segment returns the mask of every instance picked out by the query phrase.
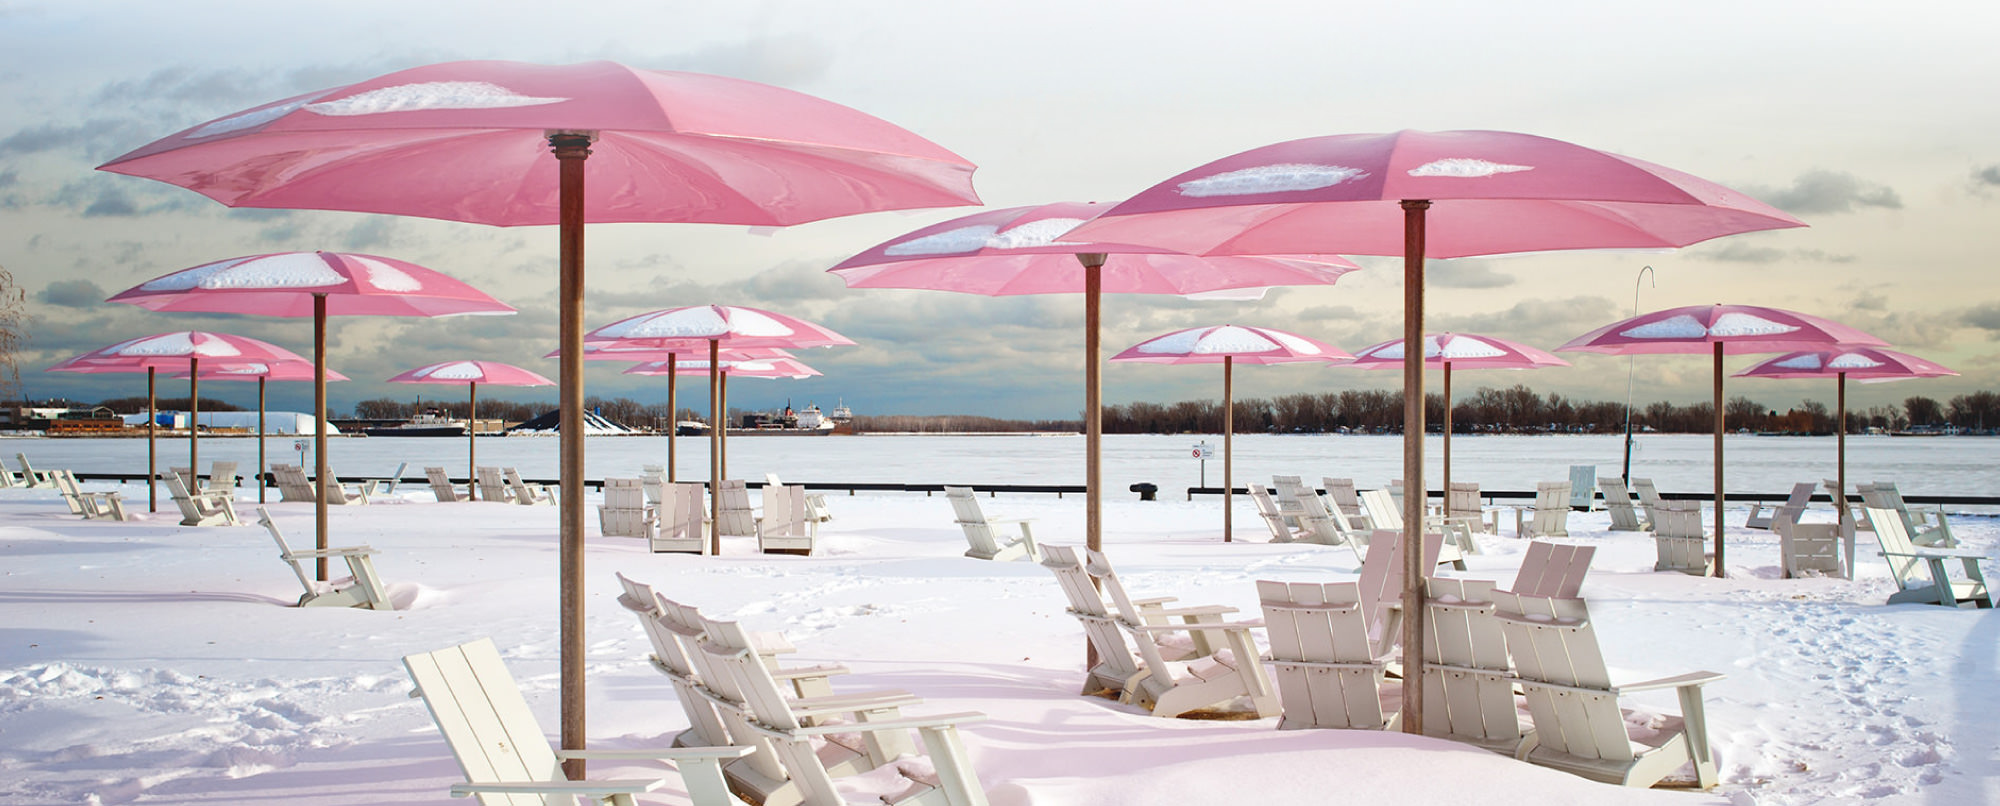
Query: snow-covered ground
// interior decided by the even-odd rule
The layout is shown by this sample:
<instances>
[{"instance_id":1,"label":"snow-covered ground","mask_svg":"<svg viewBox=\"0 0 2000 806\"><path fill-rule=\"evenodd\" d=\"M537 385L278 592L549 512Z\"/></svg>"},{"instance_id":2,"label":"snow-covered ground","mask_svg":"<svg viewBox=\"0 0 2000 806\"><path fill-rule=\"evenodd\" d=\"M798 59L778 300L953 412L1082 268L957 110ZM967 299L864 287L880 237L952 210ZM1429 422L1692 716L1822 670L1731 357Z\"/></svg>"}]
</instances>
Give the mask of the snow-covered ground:
<instances>
[{"instance_id":1,"label":"snow-covered ground","mask_svg":"<svg viewBox=\"0 0 2000 806\"><path fill-rule=\"evenodd\" d=\"M714 616L788 634L804 661L842 662L855 669L842 688L912 690L932 712L983 711L991 718L963 728L971 759L995 806L1261 802L1525 803L1720 802L1771 804L2000 802L2000 618L1993 612L1882 604L1891 589L1885 566L1864 543L1859 580L1777 578L1778 548L1771 534L1731 528L1728 580L1651 572L1655 549L1646 535L1609 532L1602 512L1571 517L1572 538L1600 547L1584 588L1616 679L1635 680L1705 669L1729 676L1708 689L1708 711L1723 783L1714 793L1628 790L1594 783L1449 742L1394 733L1275 730L1275 721L1162 721L1113 702L1080 696L1083 637L1049 571L1032 564L971 561L942 496L835 496L817 557L759 557L748 539L731 539L722 557L652 555L631 538L588 539L588 728L594 746L657 746L686 726L669 684L646 662L648 644L635 619L615 604L619 571ZM168 510L128 524L74 518L51 490L0 489L0 803L18 804L139 803L445 804L458 771L404 675L399 657L490 635L549 730L556 724L556 510L487 503L436 504L426 490L406 486L395 499L333 510L333 544L375 546L377 566L407 610L291 609L298 585L261 528L182 528ZM1139 502L1123 494L1107 499L1106 550L1133 591L1257 611L1253 580L1334 581L1353 577L1358 562L1346 549L1263 543L1246 501L1236 520L1244 542L1222 544L1217 500ZM1084 504L1077 497L1005 496L984 501L992 516L1034 517L1043 543L1081 543ZM1487 537L1467 576L1512 580L1525 542ZM1952 525L1969 546L1991 551L2000 529L1991 517L1960 517ZM269 505L294 545L312 536L309 505ZM644 765L594 763L592 776L635 777ZM1671 690L1636 697L1640 707L1677 711ZM131 485L123 497L145 511L145 489ZM239 508L253 514L255 492L244 490ZM682 802L669 790L651 802Z\"/></svg>"}]
</instances>

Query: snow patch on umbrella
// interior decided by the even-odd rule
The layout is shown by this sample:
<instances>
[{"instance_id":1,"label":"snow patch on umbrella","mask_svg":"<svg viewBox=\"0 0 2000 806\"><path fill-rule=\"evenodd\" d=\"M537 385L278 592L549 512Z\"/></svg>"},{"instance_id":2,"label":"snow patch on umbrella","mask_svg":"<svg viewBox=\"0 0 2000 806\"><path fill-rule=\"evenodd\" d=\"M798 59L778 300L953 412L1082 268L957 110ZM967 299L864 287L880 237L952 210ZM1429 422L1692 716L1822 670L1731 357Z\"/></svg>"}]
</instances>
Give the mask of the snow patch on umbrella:
<instances>
[{"instance_id":1,"label":"snow patch on umbrella","mask_svg":"<svg viewBox=\"0 0 2000 806\"><path fill-rule=\"evenodd\" d=\"M1755 336L1770 335L1794 332L1800 329L1796 326L1783 324L1750 314L1733 312L1722 314L1708 330L1710 334L1719 337Z\"/></svg>"},{"instance_id":2,"label":"snow patch on umbrella","mask_svg":"<svg viewBox=\"0 0 2000 806\"><path fill-rule=\"evenodd\" d=\"M1293 352L1304 355L1318 355L1324 353L1320 346L1294 334L1272 331L1264 331L1264 335L1274 340Z\"/></svg>"},{"instance_id":3,"label":"snow patch on umbrella","mask_svg":"<svg viewBox=\"0 0 2000 806\"><path fill-rule=\"evenodd\" d=\"M567 98L526 96L500 86L485 82L429 82L378 88L344 98L306 105L308 111L327 116L355 116L415 111L501 108L553 104L571 100Z\"/></svg>"},{"instance_id":4,"label":"snow patch on umbrella","mask_svg":"<svg viewBox=\"0 0 2000 806\"><path fill-rule=\"evenodd\" d=\"M1285 163L1241 169L1179 183L1178 188L1180 195L1191 197L1231 196L1315 190L1334 186L1350 180L1365 178L1367 173L1359 169L1327 165Z\"/></svg>"},{"instance_id":5,"label":"snow patch on umbrella","mask_svg":"<svg viewBox=\"0 0 2000 806\"><path fill-rule=\"evenodd\" d=\"M999 233L989 240L988 247L999 249L1016 249L1048 246L1060 243L1059 238L1083 223L1085 219L1067 218L1046 218L1022 224Z\"/></svg>"},{"instance_id":6,"label":"snow patch on umbrella","mask_svg":"<svg viewBox=\"0 0 2000 806\"><path fill-rule=\"evenodd\" d=\"M1461 336L1452 339L1448 345L1439 346L1435 337L1426 337L1426 352L1428 357L1434 355L1446 360L1499 357L1506 355L1506 351L1500 349L1482 340Z\"/></svg>"},{"instance_id":7,"label":"snow patch on umbrella","mask_svg":"<svg viewBox=\"0 0 2000 806\"><path fill-rule=\"evenodd\" d=\"M1822 364L1819 354L1813 353L1807 353L1778 361L1772 362L1772 366L1780 367L1788 369L1809 370L1817 370L1821 368Z\"/></svg>"},{"instance_id":8,"label":"snow patch on umbrella","mask_svg":"<svg viewBox=\"0 0 2000 806\"><path fill-rule=\"evenodd\" d=\"M1638 339L1700 339L1709 335L1709 329L1693 316L1682 314L1665 319L1640 325L1620 332L1622 336Z\"/></svg>"},{"instance_id":9,"label":"snow patch on umbrella","mask_svg":"<svg viewBox=\"0 0 2000 806\"><path fill-rule=\"evenodd\" d=\"M1533 166L1502 164L1471 158L1448 158L1433 161L1409 170L1408 176L1420 177L1481 178L1500 174L1533 170Z\"/></svg>"},{"instance_id":10,"label":"snow patch on umbrella","mask_svg":"<svg viewBox=\"0 0 2000 806\"><path fill-rule=\"evenodd\" d=\"M417 292L423 289L422 283L414 276L396 267L381 261L353 255L351 259L363 267L370 285L380 290L399 293Z\"/></svg>"},{"instance_id":11,"label":"snow patch on umbrella","mask_svg":"<svg viewBox=\"0 0 2000 806\"><path fill-rule=\"evenodd\" d=\"M1872 359L1864 355L1856 353L1842 353L1826 363L1827 368L1842 370L1865 369L1883 366L1885 362ZM1813 356L1817 363L1817 354ZM1814 367L1803 367L1809 369Z\"/></svg>"},{"instance_id":12,"label":"snow patch on umbrella","mask_svg":"<svg viewBox=\"0 0 2000 806\"><path fill-rule=\"evenodd\" d=\"M340 285L347 279L333 270L316 253L287 253L259 258L246 258L221 261L165 276L144 284L140 288L147 291L182 291L196 288L209 289L250 289L316 287Z\"/></svg>"},{"instance_id":13,"label":"snow patch on umbrella","mask_svg":"<svg viewBox=\"0 0 2000 806\"><path fill-rule=\"evenodd\" d=\"M189 139L203 138L240 131L257 127L278 119L304 106L313 99L302 98L297 100L259 110L255 110L215 120L189 131L185 137Z\"/></svg>"},{"instance_id":14,"label":"snow patch on umbrella","mask_svg":"<svg viewBox=\"0 0 2000 806\"><path fill-rule=\"evenodd\" d=\"M242 355L240 351L225 340L210 338L196 344L193 332L177 332L132 340L112 349L111 354L123 356L194 356L201 357Z\"/></svg>"},{"instance_id":15,"label":"snow patch on umbrella","mask_svg":"<svg viewBox=\"0 0 2000 806\"><path fill-rule=\"evenodd\" d=\"M1359 357L1388 359L1392 360L1403 358L1406 354L1403 341L1396 341L1384 345L1374 350L1361 353ZM1426 337L1426 355L1434 353L1435 347L1431 337Z\"/></svg>"},{"instance_id":16,"label":"snow patch on umbrella","mask_svg":"<svg viewBox=\"0 0 2000 806\"><path fill-rule=\"evenodd\" d=\"M468 361L460 361L440 364L417 371L414 376L420 378L436 378L450 380L477 381L483 379L484 373L476 363Z\"/></svg>"},{"instance_id":17,"label":"snow patch on umbrella","mask_svg":"<svg viewBox=\"0 0 2000 806\"><path fill-rule=\"evenodd\" d=\"M203 282L210 276L239 264L251 258L235 258L195 267L156 278L140 285L139 289L145 291L184 291L203 286Z\"/></svg>"},{"instance_id":18,"label":"snow patch on umbrella","mask_svg":"<svg viewBox=\"0 0 2000 806\"><path fill-rule=\"evenodd\" d=\"M998 228L990 225L976 225L940 232L888 246L883 250L886 256L909 256L971 253L985 247L998 232Z\"/></svg>"},{"instance_id":19,"label":"snow patch on umbrella","mask_svg":"<svg viewBox=\"0 0 2000 806\"><path fill-rule=\"evenodd\" d=\"M227 365L218 369L205 369L204 372L211 372L218 375L232 375L255 376L269 374L271 370L269 364L259 363L251 363L247 364L237 364Z\"/></svg>"}]
</instances>

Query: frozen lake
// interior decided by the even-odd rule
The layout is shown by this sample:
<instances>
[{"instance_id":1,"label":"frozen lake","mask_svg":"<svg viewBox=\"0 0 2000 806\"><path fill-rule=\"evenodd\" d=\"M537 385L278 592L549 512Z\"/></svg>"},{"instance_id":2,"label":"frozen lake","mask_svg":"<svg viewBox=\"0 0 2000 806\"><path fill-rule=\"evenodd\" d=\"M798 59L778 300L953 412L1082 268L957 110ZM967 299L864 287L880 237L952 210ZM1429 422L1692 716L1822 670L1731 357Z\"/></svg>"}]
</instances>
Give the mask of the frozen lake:
<instances>
[{"instance_id":1,"label":"frozen lake","mask_svg":"<svg viewBox=\"0 0 2000 806\"><path fill-rule=\"evenodd\" d=\"M868 435L805 438L743 437L729 441L729 475L759 481L768 470L791 482L1083 484L1085 439L1075 435L940 436ZM1905 494L2000 495L2000 439L1976 437L1909 438L1855 435L1848 440L1848 480L1895 480ZM1571 464L1596 464L1601 475L1617 475L1624 457L1619 435L1562 435L1558 436L1460 436L1453 439L1454 481L1476 481L1488 490L1531 490L1535 481L1567 479ZM1400 475L1401 443L1398 436L1244 436L1235 438L1237 483L1279 475L1352 477L1365 489ZM1105 481L1110 494L1122 496L1133 482L1151 481L1167 496L1200 482L1203 464L1192 457L1194 444L1205 440L1216 449L1206 468L1208 485L1219 486L1222 476L1220 435L1109 435L1105 437ZM1734 492L1785 493L1793 483L1834 476L1834 438L1730 436L1726 443L1728 486ZM426 465L444 465L455 476L466 475L466 445L463 439L355 437L330 440L331 466L341 475L381 475L408 461L412 478ZM0 458L22 451L38 464L89 473L137 473L146 465L144 439L0 438ZM1653 478L1663 492L1711 492L1711 437L1703 435L1640 435L1633 456L1633 476ZM636 475L645 464L665 464L667 437L591 437L586 448L586 472L592 478ZM553 437L492 437L479 440L479 464L517 466L527 477L556 477L559 441ZM206 436L201 442L200 457L256 464L255 438ZM707 477L707 439L680 437L678 472L681 478ZM268 460L293 463L302 459L290 435L267 440ZM186 439L161 439L159 465L186 464ZM1434 486L1440 481L1441 438L1427 439L1428 476Z\"/></svg>"}]
</instances>

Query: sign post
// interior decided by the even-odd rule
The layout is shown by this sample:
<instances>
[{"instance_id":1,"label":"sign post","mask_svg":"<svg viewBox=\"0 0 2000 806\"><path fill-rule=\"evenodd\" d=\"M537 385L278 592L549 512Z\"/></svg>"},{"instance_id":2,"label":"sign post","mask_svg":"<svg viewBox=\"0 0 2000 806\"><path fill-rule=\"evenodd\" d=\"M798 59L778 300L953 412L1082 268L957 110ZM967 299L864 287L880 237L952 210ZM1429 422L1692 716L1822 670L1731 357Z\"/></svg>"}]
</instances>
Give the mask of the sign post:
<instances>
[{"instance_id":1,"label":"sign post","mask_svg":"<svg viewBox=\"0 0 2000 806\"><path fill-rule=\"evenodd\" d=\"M1206 461L1213 455L1213 447L1206 441L1193 445L1192 456L1200 461L1200 486L1206 487Z\"/></svg>"}]
</instances>

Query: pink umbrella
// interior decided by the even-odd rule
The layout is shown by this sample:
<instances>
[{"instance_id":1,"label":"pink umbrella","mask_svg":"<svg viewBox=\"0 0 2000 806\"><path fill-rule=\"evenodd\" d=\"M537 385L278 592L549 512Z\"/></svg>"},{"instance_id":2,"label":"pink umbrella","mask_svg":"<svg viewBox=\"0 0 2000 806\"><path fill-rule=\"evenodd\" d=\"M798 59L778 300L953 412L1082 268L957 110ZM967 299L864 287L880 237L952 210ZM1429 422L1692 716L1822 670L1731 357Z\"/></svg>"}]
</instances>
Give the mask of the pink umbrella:
<instances>
[{"instance_id":1,"label":"pink umbrella","mask_svg":"<svg viewBox=\"0 0 2000 806\"><path fill-rule=\"evenodd\" d=\"M200 378L205 380L236 381L245 382L255 380L258 384L258 471L253 475L257 478L259 502L265 502L267 493L266 477L263 470L266 466L266 381L312 381L317 377L313 364L302 359L295 361L283 361L237 364L209 365L201 368ZM350 380L346 376L329 369L325 378L330 382ZM190 377L191 373L176 373L176 377Z\"/></svg>"},{"instance_id":2,"label":"pink umbrella","mask_svg":"<svg viewBox=\"0 0 2000 806\"><path fill-rule=\"evenodd\" d=\"M1879 348L1838 346L1831 349L1794 352L1767 359L1745 370L1734 373L1734 377L1790 379L1835 377L1837 382L1837 490L1830 493L1836 499L1845 494L1846 382L1850 376L1864 383L1876 383L1918 378L1957 376L1957 372L1916 356ZM1851 577L1855 556L1854 530L1842 528L1846 541L1846 562ZM1843 502L1836 500L1835 505L1841 524L1845 527L1851 514Z\"/></svg>"},{"instance_id":3,"label":"pink umbrella","mask_svg":"<svg viewBox=\"0 0 2000 806\"><path fill-rule=\"evenodd\" d=\"M1514 370L1569 366L1568 362L1537 348L1492 337L1443 332L1425 335L1423 363L1426 368L1441 369L1443 374L1442 392L1444 400L1443 447L1442 461L1446 514L1450 516L1452 409L1453 400L1451 381L1454 365L1461 369L1487 369ZM1346 366L1370 370L1401 369L1405 366L1406 343L1397 338L1359 350L1356 359Z\"/></svg>"},{"instance_id":4,"label":"pink umbrella","mask_svg":"<svg viewBox=\"0 0 2000 806\"><path fill-rule=\"evenodd\" d=\"M561 683L564 747L585 748L583 681L583 386L580 337L583 327L583 228L584 222L693 222L780 226L870 211L978 203L970 185L971 163L899 127L843 106L775 87L715 76L633 69L607 62L557 66L474 60L415 68L246 110L162 139L100 167L189 187L228 205L395 213L506 226L559 224L560 342L571 355L561 365ZM585 164L595 153L596 180L586 187ZM583 761L570 759L564 771L582 778Z\"/></svg>"},{"instance_id":5,"label":"pink umbrella","mask_svg":"<svg viewBox=\"0 0 2000 806\"><path fill-rule=\"evenodd\" d=\"M707 349L711 367L719 363L721 348L800 348L854 345L852 341L820 325L769 311L738 306L706 305L665 309L623 319L583 334L583 347L595 346L601 355L616 355L620 349L629 353L640 350L666 351ZM723 440L726 414L716 373L711 372L711 490L718 490L722 475ZM712 522L721 524L719 496L711 495ZM711 551L720 554L720 534L711 534Z\"/></svg>"},{"instance_id":6,"label":"pink umbrella","mask_svg":"<svg viewBox=\"0 0 2000 806\"><path fill-rule=\"evenodd\" d=\"M468 477L469 499L477 501L478 486L472 479L476 479L476 390L479 383L493 385L529 387L554 385L553 381L531 371L505 363L476 360L459 360L436 363L406 371L387 380L394 383L463 384L468 386L469 403L467 435L468 439Z\"/></svg>"},{"instance_id":7,"label":"pink umbrella","mask_svg":"<svg viewBox=\"0 0 2000 806\"><path fill-rule=\"evenodd\" d=\"M1288 285L1329 285L1359 266L1337 256L1303 255L1288 257L1201 257L1118 239L1072 237L1071 231L1105 213L1109 205L1066 202L985 211L926 227L878 245L829 269L853 288L921 288L998 296L1022 294L1083 293L1085 305L1086 544L1093 550L1101 548L1101 368L1099 344L1100 294L1105 293L1189 294Z\"/></svg>"},{"instance_id":8,"label":"pink umbrella","mask_svg":"<svg viewBox=\"0 0 2000 806\"><path fill-rule=\"evenodd\" d=\"M157 512L155 426L154 401L155 378L157 369L185 370L189 373L191 401L189 440L189 465L198 470L198 404L202 357L227 363L292 361L305 362L303 358L277 345L241 336L203 331L178 331L135 338L75 356L45 371L88 373L146 371L148 378L148 453L149 511Z\"/></svg>"},{"instance_id":9,"label":"pink umbrella","mask_svg":"<svg viewBox=\"0 0 2000 806\"><path fill-rule=\"evenodd\" d=\"M1112 357L1110 361L1169 364L1219 363L1223 364L1224 484L1224 541L1233 541L1233 367L1236 362L1251 364L1270 364L1318 361L1339 363L1354 357L1324 342L1287 332L1249 326L1219 325L1178 330L1146 340Z\"/></svg>"},{"instance_id":10,"label":"pink umbrella","mask_svg":"<svg viewBox=\"0 0 2000 806\"><path fill-rule=\"evenodd\" d=\"M327 315L425 316L430 317L470 314L512 314L516 310L451 277L406 261L370 255L321 251L262 254L217 261L163 275L115 295L107 300L162 312L216 312L314 318L315 369L324 370ZM332 478L327 453L326 390L323 382L315 382L315 421L316 487L316 546L323 551L327 546L328 513L324 480ZM326 580L327 558L316 558L318 579Z\"/></svg>"},{"instance_id":11,"label":"pink umbrella","mask_svg":"<svg viewBox=\"0 0 2000 806\"><path fill-rule=\"evenodd\" d=\"M687 348L670 348L632 347L615 342L585 343L583 353L585 361L620 361L675 362L688 356L691 351ZM705 362L700 373L663 373L667 378L667 403L671 416L675 420L668 432L667 482L672 483L677 480L678 407L677 398L677 377L681 374L708 374ZM734 348L719 350L718 358L725 361L777 357L791 357L791 353L779 348ZM562 350L554 350L542 357L559 358ZM726 433L723 445L726 450Z\"/></svg>"},{"instance_id":12,"label":"pink umbrella","mask_svg":"<svg viewBox=\"0 0 2000 806\"><path fill-rule=\"evenodd\" d=\"M1569 341L1556 350L1610 354L1689 354L1712 353L1714 364L1714 576L1724 577L1725 548L1723 510L1725 503L1724 470L1724 412L1722 359L1723 355L1780 352L1837 345L1886 346L1882 341L1866 333L1819 317L1769 307L1719 304L1660 310L1606 325Z\"/></svg>"},{"instance_id":13,"label":"pink umbrella","mask_svg":"<svg viewBox=\"0 0 2000 806\"><path fill-rule=\"evenodd\" d=\"M1492 131L1406 132L1317 137L1270 145L1211 162L1143 191L1068 237L1144 243L1196 254L1275 254L1309 252L1403 256L1405 277L1404 478L1407 489L1423 490L1423 373L1418 354L1424 330L1424 259L1554 250L1678 247L1734 233L1802 226L1800 220L1714 183L1650 163L1532 135ZM1424 614L1421 552L1406 552L1404 648L1422 647ZM1422 657L1406 652L1404 731L1422 733ZM1423 496L1405 496L1405 522L1422 523Z\"/></svg>"}]
</instances>

